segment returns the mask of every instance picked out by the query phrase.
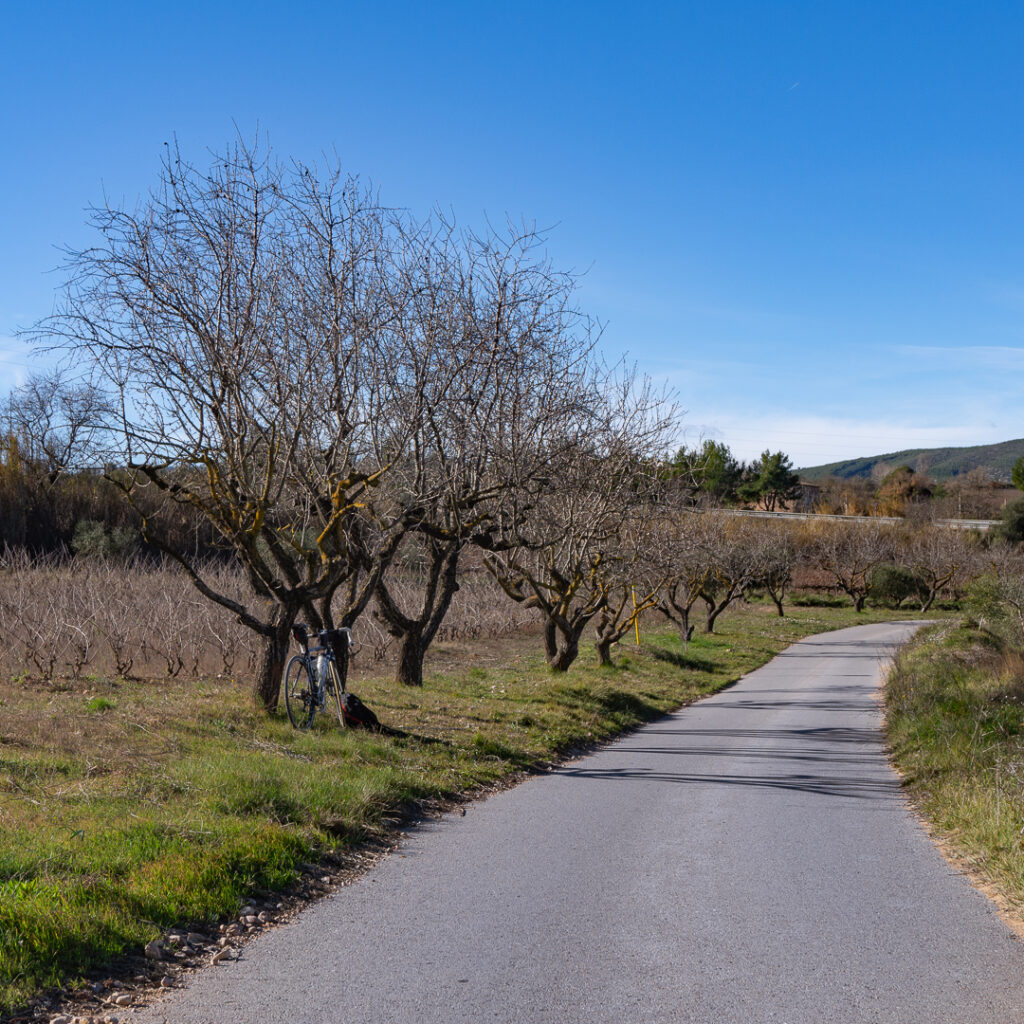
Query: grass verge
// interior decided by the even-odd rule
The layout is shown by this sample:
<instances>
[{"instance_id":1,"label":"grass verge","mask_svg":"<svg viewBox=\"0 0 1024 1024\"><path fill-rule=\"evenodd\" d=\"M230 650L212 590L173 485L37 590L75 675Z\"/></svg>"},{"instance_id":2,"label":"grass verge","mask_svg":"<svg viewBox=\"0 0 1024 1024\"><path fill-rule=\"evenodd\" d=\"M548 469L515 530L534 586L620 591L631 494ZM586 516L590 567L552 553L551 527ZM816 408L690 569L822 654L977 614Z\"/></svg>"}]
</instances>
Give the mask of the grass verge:
<instances>
[{"instance_id":1,"label":"grass verge","mask_svg":"<svg viewBox=\"0 0 1024 1024\"><path fill-rule=\"evenodd\" d=\"M303 862L355 846L385 831L401 809L457 797L602 741L728 684L805 635L865 622L908 617L908 613L808 607L779 619L769 607L754 605L720 621L718 634L697 637L685 648L671 631L645 631L641 646L621 645L613 669L599 669L590 651L563 677L548 672L535 637L481 646L487 660L470 649L438 650L434 660L451 668L429 674L422 690L399 688L385 678L361 677L353 687L392 730L387 736L341 731L324 718L311 733L295 732L284 717L255 713L244 689L226 680L90 680L54 686L21 677L0 682L0 1016L46 988L74 985L125 951L137 950L171 925L210 923L235 913L247 897L292 886Z\"/></svg>"},{"instance_id":2,"label":"grass verge","mask_svg":"<svg viewBox=\"0 0 1024 1024\"><path fill-rule=\"evenodd\" d=\"M958 618L924 631L899 654L886 686L887 732L896 765L901 771L912 799L951 859L965 867L1019 927L1024 915L1024 660L1019 653L1004 651L992 637Z\"/></svg>"}]
</instances>

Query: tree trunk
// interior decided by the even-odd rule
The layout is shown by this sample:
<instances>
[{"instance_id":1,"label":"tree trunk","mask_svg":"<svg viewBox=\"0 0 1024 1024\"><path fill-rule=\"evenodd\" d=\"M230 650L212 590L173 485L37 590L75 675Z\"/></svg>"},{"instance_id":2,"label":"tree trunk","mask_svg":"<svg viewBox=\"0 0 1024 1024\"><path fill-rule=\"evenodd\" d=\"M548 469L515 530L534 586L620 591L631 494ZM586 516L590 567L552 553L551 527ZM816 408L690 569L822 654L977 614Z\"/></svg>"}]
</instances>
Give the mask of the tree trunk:
<instances>
[{"instance_id":1,"label":"tree trunk","mask_svg":"<svg viewBox=\"0 0 1024 1024\"><path fill-rule=\"evenodd\" d=\"M707 634L713 634L716 620L729 602L724 600L720 605L705 597L704 599L706 607L706 617L704 631Z\"/></svg>"},{"instance_id":2,"label":"tree trunk","mask_svg":"<svg viewBox=\"0 0 1024 1024\"><path fill-rule=\"evenodd\" d=\"M438 544L432 544L430 569L423 594L419 614L415 616L403 612L390 593L383 577L378 582L376 590L378 610L387 624L389 632L400 640L400 651L395 680L402 685L423 686L423 662L425 654L450 606L453 596L459 588L457 577L458 560L461 549L460 543Z\"/></svg>"},{"instance_id":3,"label":"tree trunk","mask_svg":"<svg viewBox=\"0 0 1024 1024\"><path fill-rule=\"evenodd\" d=\"M396 672L396 682L403 685L412 686L423 686L423 663L427 645L423 642L423 634L420 628L407 628L400 640L399 657Z\"/></svg>"},{"instance_id":4,"label":"tree trunk","mask_svg":"<svg viewBox=\"0 0 1024 1024\"><path fill-rule=\"evenodd\" d=\"M564 643L558 650L554 658L548 658L549 667L554 671L561 672L566 672L575 660L578 654L578 640L572 640L566 639Z\"/></svg>"},{"instance_id":5,"label":"tree trunk","mask_svg":"<svg viewBox=\"0 0 1024 1024\"><path fill-rule=\"evenodd\" d=\"M588 619L581 623L560 626L554 617L546 616L544 623L544 645L547 664L555 672L566 672L579 654L579 638Z\"/></svg>"},{"instance_id":6,"label":"tree trunk","mask_svg":"<svg viewBox=\"0 0 1024 1024\"><path fill-rule=\"evenodd\" d=\"M553 619L546 616L543 627L543 637L546 661L551 666L558 655L558 637L557 628Z\"/></svg>"},{"instance_id":7,"label":"tree trunk","mask_svg":"<svg viewBox=\"0 0 1024 1024\"><path fill-rule=\"evenodd\" d=\"M865 594L854 595L854 601L855 611L859 613L863 611L867 595Z\"/></svg>"},{"instance_id":8,"label":"tree trunk","mask_svg":"<svg viewBox=\"0 0 1024 1024\"><path fill-rule=\"evenodd\" d=\"M281 614L281 621L273 624L269 633L261 636L262 645L253 694L254 702L263 710L274 711L277 707L284 668L288 656L291 626L294 620L295 612Z\"/></svg>"},{"instance_id":9,"label":"tree trunk","mask_svg":"<svg viewBox=\"0 0 1024 1024\"><path fill-rule=\"evenodd\" d=\"M618 619L626 605L626 600L616 607L608 604L604 605L598 615L597 624L595 628L595 648L598 655L600 667L612 667L611 646L620 639L629 628L629 621L619 622Z\"/></svg>"},{"instance_id":10,"label":"tree trunk","mask_svg":"<svg viewBox=\"0 0 1024 1024\"><path fill-rule=\"evenodd\" d=\"M676 625L684 645L688 643L691 639L694 631L694 627L690 622L690 608L681 608L677 605L672 605L673 613L671 614L667 611L665 605L660 605L659 610Z\"/></svg>"}]
</instances>

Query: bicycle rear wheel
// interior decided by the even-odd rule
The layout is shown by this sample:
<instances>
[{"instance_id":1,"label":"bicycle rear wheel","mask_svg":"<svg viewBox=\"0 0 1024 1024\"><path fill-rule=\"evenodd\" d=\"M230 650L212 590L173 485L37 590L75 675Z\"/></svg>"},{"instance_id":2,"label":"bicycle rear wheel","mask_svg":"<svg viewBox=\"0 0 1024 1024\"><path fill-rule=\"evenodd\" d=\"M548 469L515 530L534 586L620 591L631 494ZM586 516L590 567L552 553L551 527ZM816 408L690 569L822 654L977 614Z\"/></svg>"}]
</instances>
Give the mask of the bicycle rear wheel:
<instances>
[{"instance_id":1,"label":"bicycle rear wheel","mask_svg":"<svg viewBox=\"0 0 1024 1024\"><path fill-rule=\"evenodd\" d=\"M284 690L286 710L292 725L299 729L307 729L312 725L316 707L314 682L307 660L301 656L295 656L289 661L284 678Z\"/></svg>"}]
</instances>

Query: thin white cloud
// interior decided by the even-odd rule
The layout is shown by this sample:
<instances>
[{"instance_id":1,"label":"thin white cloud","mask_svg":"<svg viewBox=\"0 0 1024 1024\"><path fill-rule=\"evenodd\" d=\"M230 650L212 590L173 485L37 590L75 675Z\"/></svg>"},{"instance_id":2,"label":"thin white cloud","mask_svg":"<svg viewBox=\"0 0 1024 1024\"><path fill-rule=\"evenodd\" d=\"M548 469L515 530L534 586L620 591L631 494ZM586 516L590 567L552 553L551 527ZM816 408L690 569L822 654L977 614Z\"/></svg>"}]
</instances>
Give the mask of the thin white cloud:
<instances>
[{"instance_id":1,"label":"thin white cloud","mask_svg":"<svg viewBox=\"0 0 1024 1024\"><path fill-rule=\"evenodd\" d=\"M993 423L980 416L959 424L918 424L892 419L873 418L855 419L846 416L796 415L781 412L777 415L766 414L745 416L734 413L701 416L700 423L688 420L684 443L693 444L695 439L707 437L726 442L738 458L750 460L766 449L786 451L796 466L808 466L911 449L996 443L1014 438L1023 433L1020 422Z\"/></svg>"},{"instance_id":2,"label":"thin white cloud","mask_svg":"<svg viewBox=\"0 0 1024 1024\"><path fill-rule=\"evenodd\" d=\"M29 350L25 343L15 338L0 335L0 397L7 394L10 390L23 384L30 371L30 355Z\"/></svg>"}]
</instances>

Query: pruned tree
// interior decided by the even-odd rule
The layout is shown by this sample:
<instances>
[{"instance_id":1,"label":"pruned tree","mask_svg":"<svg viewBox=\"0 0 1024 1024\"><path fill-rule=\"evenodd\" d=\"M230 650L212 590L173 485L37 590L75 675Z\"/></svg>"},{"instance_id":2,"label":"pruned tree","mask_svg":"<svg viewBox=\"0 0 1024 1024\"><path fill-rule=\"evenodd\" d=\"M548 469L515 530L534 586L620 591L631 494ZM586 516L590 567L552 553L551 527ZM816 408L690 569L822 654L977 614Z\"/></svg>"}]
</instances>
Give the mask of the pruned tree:
<instances>
[{"instance_id":1,"label":"pruned tree","mask_svg":"<svg viewBox=\"0 0 1024 1024\"><path fill-rule=\"evenodd\" d=\"M662 506L649 532L650 540L649 557L655 560L662 578L662 584L658 594L657 609L677 627L684 644L691 639L694 629L691 619L692 610L699 600L712 571L714 543L717 533L715 516L681 508L670 500Z\"/></svg>"},{"instance_id":2,"label":"pruned tree","mask_svg":"<svg viewBox=\"0 0 1024 1024\"><path fill-rule=\"evenodd\" d=\"M629 519L619 532L617 542L609 551L594 577L594 584L605 596L595 620L595 646L601 666L612 665L611 647L637 626L640 615L657 606L667 571L652 548L653 532L658 513L652 505L637 505Z\"/></svg>"},{"instance_id":3,"label":"pruned tree","mask_svg":"<svg viewBox=\"0 0 1024 1024\"><path fill-rule=\"evenodd\" d=\"M578 655L580 638L585 628L609 602L609 562L618 558L616 549L620 533L649 507L648 494L657 482L658 456L675 427L675 407L629 373L617 379L607 377L579 390L575 411L548 460L548 485L539 493L524 517L522 508L504 517L496 550L487 555L486 564L510 598L538 611L542 617L545 653L550 668L565 672Z\"/></svg>"},{"instance_id":4,"label":"pruned tree","mask_svg":"<svg viewBox=\"0 0 1024 1024\"><path fill-rule=\"evenodd\" d=\"M741 597L756 580L758 567L754 555L756 526L747 518L733 515L709 514L709 557L710 571L700 592L706 611L704 632L713 633L718 618L727 607Z\"/></svg>"},{"instance_id":5,"label":"pruned tree","mask_svg":"<svg viewBox=\"0 0 1024 1024\"><path fill-rule=\"evenodd\" d=\"M856 612L862 611L872 586L872 572L875 566L891 560L896 549L894 533L891 527L866 520L850 523L830 521L813 524L809 529L807 537L809 560L832 579L834 585L852 598Z\"/></svg>"},{"instance_id":6,"label":"pruned tree","mask_svg":"<svg viewBox=\"0 0 1024 1024\"><path fill-rule=\"evenodd\" d=\"M759 521L751 525L749 543L751 566L751 576L753 584L764 589L772 601L780 617L784 616L784 601L786 590L790 583L799 557L799 548L793 527L788 523L773 521Z\"/></svg>"},{"instance_id":7,"label":"pruned tree","mask_svg":"<svg viewBox=\"0 0 1024 1024\"><path fill-rule=\"evenodd\" d=\"M422 572L418 574L412 608L399 597L392 583L382 578L378 583L376 597L378 614L388 632L399 641L396 681L406 685L422 685L424 656L446 615L459 586L458 575L458 561L461 548L460 540L455 536L445 540L413 533L405 540L422 542L423 559ZM407 566L402 574L406 577L412 574Z\"/></svg>"},{"instance_id":8,"label":"pruned tree","mask_svg":"<svg viewBox=\"0 0 1024 1024\"><path fill-rule=\"evenodd\" d=\"M593 325L573 305L573 275L556 271L540 250L542 241L531 228L457 236L452 225L442 219L403 239L402 275L412 300L395 317L411 359L434 361L425 375L423 410L406 456L397 463L386 486L410 494L417 516L402 545L418 571L410 574L398 560L377 584L378 612L400 644L397 681L421 684L423 657L457 591L459 556L469 543L493 552L516 541L504 528L528 515L537 494L550 481L551 461L561 459L594 389L589 362ZM391 576L420 579L412 605L397 596Z\"/></svg>"},{"instance_id":9,"label":"pruned tree","mask_svg":"<svg viewBox=\"0 0 1024 1024\"><path fill-rule=\"evenodd\" d=\"M547 663L554 671L566 671L578 656L580 637L588 624L600 610L606 598L600 575L603 563L626 514L627 503L620 480L614 480L611 488L602 485L615 473L599 455L581 449L573 458L567 451L554 467L549 489L538 498L528 521L515 524L515 543L486 555L485 563L509 598L538 611L543 622L543 638Z\"/></svg>"},{"instance_id":10,"label":"pruned tree","mask_svg":"<svg viewBox=\"0 0 1024 1024\"><path fill-rule=\"evenodd\" d=\"M416 511L402 507L402 496L379 486L408 444L422 409L424 378L392 328L403 285L390 266L390 222L371 193L336 169L280 164L263 146L237 143L202 169L186 162L176 145L167 149L155 190L134 210L105 204L91 211L98 244L68 254L69 277L62 306L34 332L42 343L65 347L117 408L102 455L113 470L107 474L141 513L143 537L175 560L205 597L229 609L262 640L255 698L267 708L275 707L291 624L301 611L316 625L351 624L367 602ZM219 590L192 556L160 534L160 517L184 505L206 519L247 575L252 595L244 600Z\"/></svg>"},{"instance_id":11,"label":"pruned tree","mask_svg":"<svg viewBox=\"0 0 1024 1024\"><path fill-rule=\"evenodd\" d=\"M904 540L902 558L905 565L912 570L921 585L921 611L928 611L942 590L954 591L961 580L970 573L978 559L979 545L976 539L965 531L932 525L917 528Z\"/></svg>"}]
</instances>

